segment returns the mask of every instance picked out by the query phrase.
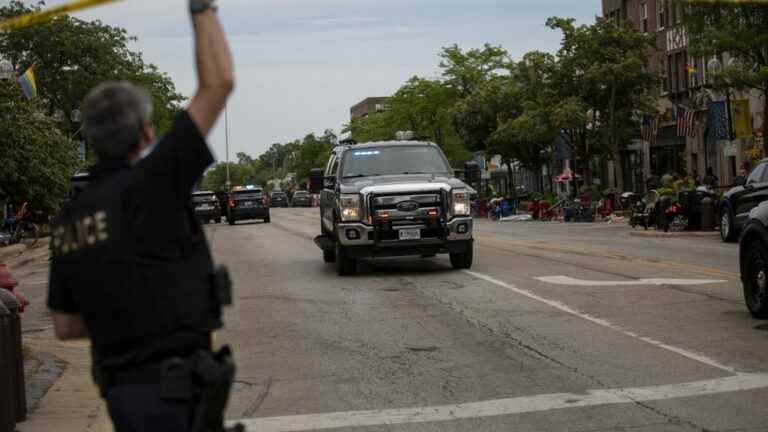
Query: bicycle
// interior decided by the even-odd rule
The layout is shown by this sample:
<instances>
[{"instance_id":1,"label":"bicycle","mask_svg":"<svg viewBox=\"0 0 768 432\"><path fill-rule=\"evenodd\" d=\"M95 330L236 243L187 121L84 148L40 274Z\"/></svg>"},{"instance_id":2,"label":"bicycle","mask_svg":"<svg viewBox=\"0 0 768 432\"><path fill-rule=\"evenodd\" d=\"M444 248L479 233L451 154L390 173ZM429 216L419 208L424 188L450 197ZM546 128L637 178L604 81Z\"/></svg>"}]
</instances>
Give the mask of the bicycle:
<instances>
[{"instance_id":1,"label":"bicycle","mask_svg":"<svg viewBox=\"0 0 768 432\"><path fill-rule=\"evenodd\" d=\"M7 238L5 241L6 245L12 245L21 243L28 247L32 247L36 245L39 239L40 229L32 222L26 220L22 220L16 222L6 230Z\"/></svg>"}]
</instances>

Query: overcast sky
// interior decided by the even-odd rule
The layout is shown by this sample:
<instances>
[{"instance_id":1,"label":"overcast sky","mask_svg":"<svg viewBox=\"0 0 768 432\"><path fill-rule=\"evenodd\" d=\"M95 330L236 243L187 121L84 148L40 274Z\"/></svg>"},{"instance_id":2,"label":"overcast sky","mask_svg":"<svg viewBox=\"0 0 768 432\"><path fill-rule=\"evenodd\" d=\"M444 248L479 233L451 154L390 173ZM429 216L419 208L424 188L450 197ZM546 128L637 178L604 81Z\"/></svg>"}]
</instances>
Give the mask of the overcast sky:
<instances>
[{"instance_id":1,"label":"overcast sky","mask_svg":"<svg viewBox=\"0 0 768 432\"><path fill-rule=\"evenodd\" d=\"M464 48L477 47L487 42L505 47L515 59L530 50L555 51L561 34L544 27L549 16L575 17L579 23L591 23L600 11L600 0L219 0L220 14L231 42L236 64L237 88L229 106L230 155L243 151L257 156L274 142L285 142L330 128L338 132L349 119L349 108L367 96L388 96L412 75L433 77L438 75L438 53L442 47L456 43ZM135 47L151 62L170 75L180 92L190 96L196 85L186 0L122 0L124 1L75 15L84 19L98 18L108 24L125 28L139 39ZM223 118L209 139L219 159L225 159ZM61 4L64 0L48 0L49 5Z\"/></svg>"}]
</instances>

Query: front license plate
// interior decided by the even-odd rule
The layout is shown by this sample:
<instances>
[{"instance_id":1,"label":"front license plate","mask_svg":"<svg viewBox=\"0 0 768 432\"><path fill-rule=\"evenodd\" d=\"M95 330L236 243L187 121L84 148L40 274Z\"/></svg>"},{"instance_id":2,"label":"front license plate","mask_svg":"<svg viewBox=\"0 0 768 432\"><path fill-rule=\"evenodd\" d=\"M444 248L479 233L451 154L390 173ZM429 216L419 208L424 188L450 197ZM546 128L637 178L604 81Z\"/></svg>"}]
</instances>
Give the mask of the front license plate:
<instances>
[{"instance_id":1,"label":"front license plate","mask_svg":"<svg viewBox=\"0 0 768 432\"><path fill-rule=\"evenodd\" d=\"M402 229L400 230L399 231L399 240L420 240L421 238L421 230L419 229Z\"/></svg>"}]
</instances>

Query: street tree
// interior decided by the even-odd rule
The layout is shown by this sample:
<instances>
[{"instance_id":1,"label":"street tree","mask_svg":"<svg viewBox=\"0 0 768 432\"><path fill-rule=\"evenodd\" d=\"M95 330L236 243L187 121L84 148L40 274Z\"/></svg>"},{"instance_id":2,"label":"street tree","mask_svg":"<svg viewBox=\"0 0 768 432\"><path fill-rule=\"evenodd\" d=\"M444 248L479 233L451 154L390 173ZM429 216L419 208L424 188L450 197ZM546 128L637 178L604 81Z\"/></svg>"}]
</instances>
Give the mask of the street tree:
<instances>
[{"instance_id":1,"label":"street tree","mask_svg":"<svg viewBox=\"0 0 768 432\"><path fill-rule=\"evenodd\" d=\"M557 66L553 71L550 84L556 94L553 119L568 139L577 169L583 173L586 181L591 182L590 160L601 156L617 160L619 151L637 134L640 116L653 110L659 86L659 77L648 71L647 51L655 46L655 36L639 33L628 22L618 25L608 20L600 18L592 25L575 26L573 19L551 18L546 22L550 28L559 30L563 33L562 45L556 56Z\"/></svg>"},{"instance_id":2,"label":"street tree","mask_svg":"<svg viewBox=\"0 0 768 432\"><path fill-rule=\"evenodd\" d=\"M32 209L51 214L59 208L69 189L69 180L80 166L76 144L60 131L53 119L38 110L35 105L24 99L14 81L0 81L0 103L3 107L0 118L0 159L0 202L17 202L28 201Z\"/></svg>"},{"instance_id":3,"label":"street tree","mask_svg":"<svg viewBox=\"0 0 768 432\"><path fill-rule=\"evenodd\" d=\"M38 108L49 114L60 109L65 115L60 126L66 134L71 135L78 130L79 125L73 123L71 112L80 107L81 102L87 93L98 84L105 81L130 80L147 88L154 102L153 121L160 132L166 131L184 98L177 92L171 79L154 65L146 63L139 52L131 50L129 45L136 40L123 29L106 25L98 21L88 22L64 15L30 28L16 29L0 32L0 56L9 60L19 75L33 65L40 95ZM41 1L34 5L26 5L20 0L12 0L5 6L0 7L0 18L7 18L40 10L46 4Z\"/></svg>"},{"instance_id":4,"label":"street tree","mask_svg":"<svg viewBox=\"0 0 768 432\"><path fill-rule=\"evenodd\" d=\"M688 33L690 53L694 56L702 56L709 59L727 53L735 60L726 63L721 70L711 70L712 84L718 90L750 90L759 92L762 96L763 112L768 113L768 31L768 5L756 2L701 2L693 3L674 0L674 6L682 5L684 25ZM764 135L768 130L768 115L764 113L761 127ZM768 140L764 139L763 145L768 155Z\"/></svg>"},{"instance_id":5,"label":"street tree","mask_svg":"<svg viewBox=\"0 0 768 432\"><path fill-rule=\"evenodd\" d=\"M500 73L506 73L510 60L508 52L501 47L485 44L482 48L465 50L455 44L444 48L440 54L441 61L440 66L445 83L457 92L460 98L466 98L475 91L484 83Z\"/></svg>"}]
</instances>

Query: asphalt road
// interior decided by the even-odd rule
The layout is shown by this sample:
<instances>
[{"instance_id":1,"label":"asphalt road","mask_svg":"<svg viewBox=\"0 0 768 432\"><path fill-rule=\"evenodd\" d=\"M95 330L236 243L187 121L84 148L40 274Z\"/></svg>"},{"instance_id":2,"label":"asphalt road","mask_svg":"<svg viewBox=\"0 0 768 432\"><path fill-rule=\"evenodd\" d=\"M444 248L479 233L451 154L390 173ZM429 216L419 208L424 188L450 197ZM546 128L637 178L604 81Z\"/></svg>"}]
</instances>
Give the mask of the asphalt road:
<instances>
[{"instance_id":1,"label":"asphalt road","mask_svg":"<svg viewBox=\"0 0 768 432\"><path fill-rule=\"evenodd\" d=\"M356 277L339 278L311 240L320 231L317 209L275 209L270 224L211 225L208 231L218 263L229 265L235 283L236 305L227 312L227 329L217 335L217 342L233 344L240 371L227 418L243 420L251 430L260 432L330 430L399 431L767 431L768 422L768 324L751 319L743 306L737 272L736 246L721 244L717 238L632 238L624 225L589 224L583 225L478 222L475 267L465 272L452 270L446 257L367 260Z\"/></svg>"}]
</instances>

